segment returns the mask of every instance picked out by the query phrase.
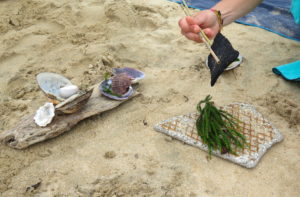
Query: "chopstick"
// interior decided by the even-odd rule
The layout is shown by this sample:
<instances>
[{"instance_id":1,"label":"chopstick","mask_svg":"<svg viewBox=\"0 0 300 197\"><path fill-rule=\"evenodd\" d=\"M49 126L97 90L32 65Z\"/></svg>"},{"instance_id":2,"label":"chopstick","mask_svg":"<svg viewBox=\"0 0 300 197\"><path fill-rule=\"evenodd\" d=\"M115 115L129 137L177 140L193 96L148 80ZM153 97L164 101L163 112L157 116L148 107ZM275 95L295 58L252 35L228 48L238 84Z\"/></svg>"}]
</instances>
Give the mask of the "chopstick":
<instances>
[{"instance_id":1,"label":"chopstick","mask_svg":"<svg viewBox=\"0 0 300 197\"><path fill-rule=\"evenodd\" d=\"M200 30L199 35L205 44L206 46L209 50L211 54L217 63L220 63L220 60L219 59L214 52L211 47L211 42L207 36L206 35L200 27ZM183 4L184 5L180 4L181 6L181 7L185 13L186 16L191 16L191 14L189 10L188 6L185 0L182 0Z\"/></svg>"}]
</instances>

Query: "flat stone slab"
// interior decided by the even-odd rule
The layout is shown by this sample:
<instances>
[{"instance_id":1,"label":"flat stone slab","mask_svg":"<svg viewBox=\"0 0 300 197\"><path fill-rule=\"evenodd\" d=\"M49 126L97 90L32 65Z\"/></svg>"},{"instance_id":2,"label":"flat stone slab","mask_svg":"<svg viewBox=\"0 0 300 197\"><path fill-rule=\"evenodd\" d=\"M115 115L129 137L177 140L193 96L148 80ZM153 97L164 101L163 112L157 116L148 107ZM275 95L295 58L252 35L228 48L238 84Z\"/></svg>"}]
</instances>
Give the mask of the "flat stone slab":
<instances>
[{"instance_id":1,"label":"flat stone slab","mask_svg":"<svg viewBox=\"0 0 300 197\"><path fill-rule=\"evenodd\" d=\"M233 103L221 108L236 117L240 120L241 132L245 135L246 139L250 146L241 150L236 149L238 155L233 155L228 153L224 154L221 154L220 151L213 151L213 155L220 157L247 168L252 168L256 166L261 158L267 151L270 148L275 144L283 140L283 137L279 130L277 129L267 120L252 106L248 104L240 103ZM196 126L196 120L200 114L197 113L190 113L190 114L174 117L170 119L165 120L154 126L154 129L159 132L163 133L185 143L196 147L208 152L208 148L201 140L197 133Z\"/></svg>"}]
</instances>

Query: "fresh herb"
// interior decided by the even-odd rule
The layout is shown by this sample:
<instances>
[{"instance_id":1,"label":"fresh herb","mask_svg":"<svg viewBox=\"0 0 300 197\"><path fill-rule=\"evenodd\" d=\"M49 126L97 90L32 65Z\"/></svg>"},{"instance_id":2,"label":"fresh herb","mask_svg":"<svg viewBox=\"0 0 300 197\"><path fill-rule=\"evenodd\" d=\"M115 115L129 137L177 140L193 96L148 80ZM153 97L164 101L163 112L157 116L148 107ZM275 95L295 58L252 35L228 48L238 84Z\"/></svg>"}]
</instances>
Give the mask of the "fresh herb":
<instances>
[{"instance_id":1,"label":"fresh herb","mask_svg":"<svg viewBox=\"0 0 300 197\"><path fill-rule=\"evenodd\" d=\"M208 145L209 156L211 156L213 150L219 150L222 154L226 153L230 153L236 155L236 152L233 150L237 147L243 149L247 145L245 136L239 132L241 129L239 125L241 121L236 118L227 112L221 109L218 109L211 100L212 98L209 94L205 99L199 102L197 106L197 109L200 114L196 122L196 126L198 134L201 138L204 144Z\"/></svg>"},{"instance_id":2,"label":"fresh herb","mask_svg":"<svg viewBox=\"0 0 300 197\"><path fill-rule=\"evenodd\" d=\"M233 61L236 62L240 61L240 59L238 58L235 60Z\"/></svg>"},{"instance_id":3,"label":"fresh herb","mask_svg":"<svg viewBox=\"0 0 300 197\"><path fill-rule=\"evenodd\" d=\"M112 75L108 72L107 72L105 73L104 74L104 79L107 81L111 76Z\"/></svg>"},{"instance_id":4,"label":"fresh herb","mask_svg":"<svg viewBox=\"0 0 300 197\"><path fill-rule=\"evenodd\" d=\"M111 84L109 84L107 83L110 79L111 75L111 73L107 72L105 73L104 74L104 79L106 83L105 83L106 84L102 86L103 90L103 92L104 92L111 95L119 97L122 97L122 95L117 94L113 92L111 88Z\"/></svg>"},{"instance_id":5,"label":"fresh herb","mask_svg":"<svg viewBox=\"0 0 300 197\"><path fill-rule=\"evenodd\" d=\"M103 86L103 91L108 94L119 97L122 97L122 95L117 94L112 91L111 89L111 85L107 86Z\"/></svg>"}]
</instances>

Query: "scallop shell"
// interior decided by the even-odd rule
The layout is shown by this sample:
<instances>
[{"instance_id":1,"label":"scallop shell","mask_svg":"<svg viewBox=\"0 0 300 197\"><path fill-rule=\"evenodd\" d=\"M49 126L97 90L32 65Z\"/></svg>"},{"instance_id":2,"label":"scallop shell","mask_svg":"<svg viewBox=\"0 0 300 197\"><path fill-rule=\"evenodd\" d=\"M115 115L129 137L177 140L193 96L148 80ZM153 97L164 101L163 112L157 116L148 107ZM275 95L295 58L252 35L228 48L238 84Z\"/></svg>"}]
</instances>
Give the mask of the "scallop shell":
<instances>
[{"instance_id":1,"label":"scallop shell","mask_svg":"<svg viewBox=\"0 0 300 197\"><path fill-rule=\"evenodd\" d=\"M53 104L48 102L37 110L35 115L34 118L35 123L39 126L44 127L51 123L53 118L55 115L55 108Z\"/></svg>"},{"instance_id":2,"label":"scallop shell","mask_svg":"<svg viewBox=\"0 0 300 197\"><path fill-rule=\"evenodd\" d=\"M90 97L92 93L93 89L92 89L88 91L79 90L77 86L73 85L68 79L58 74L54 73L44 72L46 73L41 73L37 75L37 81L39 85L39 86L46 95L55 106L56 104L55 109L59 112L69 114L69 113L73 113L77 111L82 108L85 103L87 102Z\"/></svg>"},{"instance_id":3,"label":"scallop shell","mask_svg":"<svg viewBox=\"0 0 300 197\"><path fill-rule=\"evenodd\" d=\"M145 74L141 71L133 68L125 67L123 68L114 68L113 70L113 74L115 75L123 73L126 73L131 79L132 77L132 83L136 83L140 80L144 78L145 78Z\"/></svg>"},{"instance_id":4,"label":"scallop shell","mask_svg":"<svg viewBox=\"0 0 300 197\"><path fill-rule=\"evenodd\" d=\"M109 89L111 88L112 80L113 79L107 79L109 80L105 80L101 82L99 86L99 91L100 89L101 94L109 98L116 100L125 100L129 98L129 97L133 95L134 91L134 89L130 86L128 90L125 94L119 96L110 94L104 91L104 89Z\"/></svg>"},{"instance_id":5,"label":"scallop shell","mask_svg":"<svg viewBox=\"0 0 300 197\"><path fill-rule=\"evenodd\" d=\"M122 95L126 93L131 85L131 78L125 73L121 73L112 77L112 81L111 88L112 92L119 95Z\"/></svg>"}]
</instances>

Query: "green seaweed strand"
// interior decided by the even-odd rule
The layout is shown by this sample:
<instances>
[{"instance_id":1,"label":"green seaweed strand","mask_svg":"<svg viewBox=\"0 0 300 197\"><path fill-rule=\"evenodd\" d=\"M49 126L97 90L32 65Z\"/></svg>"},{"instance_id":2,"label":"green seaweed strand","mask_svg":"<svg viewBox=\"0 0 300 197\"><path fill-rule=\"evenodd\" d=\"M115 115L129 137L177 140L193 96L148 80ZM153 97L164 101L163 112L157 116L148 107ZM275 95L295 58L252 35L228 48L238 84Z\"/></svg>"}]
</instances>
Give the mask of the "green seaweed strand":
<instances>
[{"instance_id":1,"label":"green seaweed strand","mask_svg":"<svg viewBox=\"0 0 300 197\"><path fill-rule=\"evenodd\" d=\"M236 118L231 114L223 110L217 108L211 100L212 98L209 94L205 99L200 101L197 106L197 111L199 112L199 116L196 121L196 126L198 135L200 136L204 144L206 144L208 148L209 156L211 156L213 150L219 150L221 153L223 149L228 153L236 155L235 148L239 148L243 149L247 145L245 136L239 132L240 126L241 121Z\"/></svg>"}]
</instances>

